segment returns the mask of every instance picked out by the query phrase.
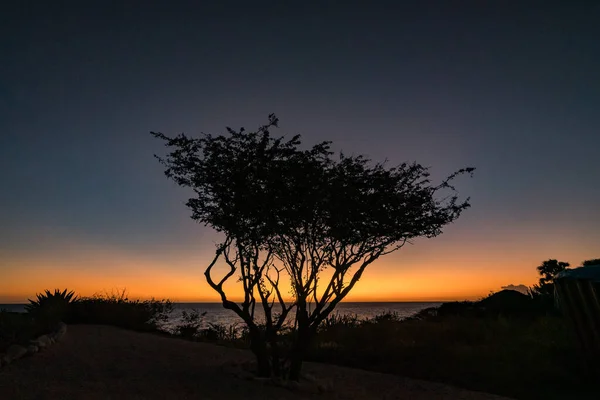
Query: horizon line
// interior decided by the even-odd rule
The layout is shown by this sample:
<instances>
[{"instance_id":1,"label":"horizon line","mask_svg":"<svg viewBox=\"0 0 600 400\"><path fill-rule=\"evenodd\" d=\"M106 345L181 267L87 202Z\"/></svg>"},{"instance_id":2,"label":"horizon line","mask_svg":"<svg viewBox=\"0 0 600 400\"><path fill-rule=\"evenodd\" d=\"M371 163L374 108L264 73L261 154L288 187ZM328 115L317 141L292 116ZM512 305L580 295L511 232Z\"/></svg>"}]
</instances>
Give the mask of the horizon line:
<instances>
[{"instance_id":1,"label":"horizon line","mask_svg":"<svg viewBox=\"0 0 600 400\"><path fill-rule=\"evenodd\" d=\"M438 303L451 302L470 301L474 299L445 299L443 300L373 300L369 301L365 300L349 301L342 301L338 304L345 303ZM219 301L171 301L171 303L176 304L223 304ZM28 301L24 302L18 302L11 301L7 302L0 302L0 305L25 305L30 303ZM143 299L130 299L133 301L139 300L140 301L147 301L152 299L141 300ZM153 299L157 301L167 300L169 299ZM241 303L240 301L235 303Z\"/></svg>"}]
</instances>

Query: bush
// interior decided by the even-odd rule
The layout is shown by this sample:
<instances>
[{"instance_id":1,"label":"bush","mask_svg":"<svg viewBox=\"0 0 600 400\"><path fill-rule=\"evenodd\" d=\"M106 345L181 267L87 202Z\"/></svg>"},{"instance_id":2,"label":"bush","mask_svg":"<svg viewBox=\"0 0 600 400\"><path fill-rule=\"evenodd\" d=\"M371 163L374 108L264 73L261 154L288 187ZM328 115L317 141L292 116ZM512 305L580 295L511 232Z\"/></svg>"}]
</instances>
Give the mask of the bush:
<instances>
[{"instance_id":1,"label":"bush","mask_svg":"<svg viewBox=\"0 0 600 400\"><path fill-rule=\"evenodd\" d=\"M239 344L237 343L240 339L244 339L243 335L243 331L238 324L224 325L225 324L210 323L206 329L202 329L199 333L200 340L209 342L218 343Z\"/></svg>"},{"instance_id":2,"label":"bush","mask_svg":"<svg viewBox=\"0 0 600 400\"><path fill-rule=\"evenodd\" d=\"M216 323L209 323L206 328L201 328L204 324L204 319L206 312L201 313L197 310L187 311L182 311L182 318L183 322L179 324L175 327L174 334L185 339L196 340L206 342L230 345L238 347L247 341L247 330L243 328L238 324L234 324L228 325Z\"/></svg>"},{"instance_id":3,"label":"bush","mask_svg":"<svg viewBox=\"0 0 600 400\"><path fill-rule=\"evenodd\" d=\"M138 331L157 331L161 323L166 321L173 308L172 303L168 300L156 300L154 299L145 301L135 300L129 300L124 290L123 292L100 295L96 295L92 297L79 299L70 304L69 323L103 324L115 326Z\"/></svg>"},{"instance_id":4,"label":"bush","mask_svg":"<svg viewBox=\"0 0 600 400\"><path fill-rule=\"evenodd\" d=\"M437 318L454 317L479 318L493 318L502 317L510 319L519 318L529 319L547 316L560 316L559 312L554 306L553 300L541 295L536 292L532 291L528 294L524 294L513 290L502 290L502 291L494 293L478 301L463 301L447 302L442 304L436 308L433 307L422 310L414 316L409 318L411 320L428 320Z\"/></svg>"},{"instance_id":5,"label":"bush","mask_svg":"<svg viewBox=\"0 0 600 400\"><path fill-rule=\"evenodd\" d=\"M444 303L438 308L437 313L438 317L456 316L469 317L479 317L484 316L481 309L476 302L466 301L457 301L455 302L450 302Z\"/></svg>"},{"instance_id":6,"label":"bush","mask_svg":"<svg viewBox=\"0 0 600 400\"><path fill-rule=\"evenodd\" d=\"M55 289L54 293L47 290L43 293L36 294L36 300L29 299L30 304L26 305L25 308L28 313L35 318L37 322L45 327L45 329L50 330L59 322L67 319L70 309L70 305L77 300L73 291L67 292L67 288L62 293L59 289Z\"/></svg>"},{"instance_id":7,"label":"bush","mask_svg":"<svg viewBox=\"0 0 600 400\"><path fill-rule=\"evenodd\" d=\"M514 317L526 317L543 316L544 314L541 310L537 308L532 296L528 295L512 290L502 290L502 291L494 293L476 303L484 312L486 316L497 317L497 316Z\"/></svg>"},{"instance_id":8,"label":"bush","mask_svg":"<svg viewBox=\"0 0 600 400\"><path fill-rule=\"evenodd\" d=\"M15 344L26 345L31 340L43 334L49 332L45 329L45 325L36 321L34 317L28 313L23 313L9 312L5 310L0 310L0 352L4 352L10 345Z\"/></svg>"},{"instance_id":9,"label":"bush","mask_svg":"<svg viewBox=\"0 0 600 400\"><path fill-rule=\"evenodd\" d=\"M337 329L341 329L358 326L361 322L361 321L356 314L342 314L336 313L329 316L323 321L319 327L319 331L329 331Z\"/></svg>"},{"instance_id":10,"label":"bush","mask_svg":"<svg viewBox=\"0 0 600 400\"><path fill-rule=\"evenodd\" d=\"M206 312L201 313L197 310L193 310L189 312L183 309L182 314L182 318L183 322L179 324L175 328L175 334L183 338L191 339L197 338L200 332L201 327L203 323Z\"/></svg>"},{"instance_id":11,"label":"bush","mask_svg":"<svg viewBox=\"0 0 600 400\"><path fill-rule=\"evenodd\" d=\"M579 350L575 339L561 318L550 316L530 318L498 316L478 317L459 315L437 315L421 319L414 318L401 320L385 315L355 324L330 324L319 332L309 355L310 360L402 375L422 379L443 382L470 389L484 391L519 398L584 398L589 387L580 374ZM462 303L449 306L463 312L473 306Z\"/></svg>"}]
</instances>

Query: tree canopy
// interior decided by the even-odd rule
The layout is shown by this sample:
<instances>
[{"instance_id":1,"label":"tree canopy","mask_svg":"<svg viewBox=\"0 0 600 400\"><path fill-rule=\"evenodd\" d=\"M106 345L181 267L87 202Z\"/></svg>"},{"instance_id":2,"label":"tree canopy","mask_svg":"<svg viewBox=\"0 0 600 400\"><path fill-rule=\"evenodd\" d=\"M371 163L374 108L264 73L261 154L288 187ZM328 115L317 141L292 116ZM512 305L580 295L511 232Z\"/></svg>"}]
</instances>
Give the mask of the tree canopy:
<instances>
[{"instance_id":1,"label":"tree canopy","mask_svg":"<svg viewBox=\"0 0 600 400\"><path fill-rule=\"evenodd\" d=\"M442 233L442 228L457 219L469 205L469 199L459 200L452 180L463 174L472 174L473 168L459 169L436 185L430 181L428 168L416 163L404 163L389 168L385 163L374 163L363 155L333 155L330 142L322 142L307 148L303 147L299 134L290 138L271 136L271 130L279 124L275 115L270 115L268 123L254 132L227 128L228 135L203 134L195 139L182 134L172 138L158 132L152 135L163 140L170 151L166 157L157 157L165 167L165 174L180 185L192 189L194 194L187 203L194 219L223 233L224 237L205 273L208 283L221 297L224 306L236 312L247 324L261 375L284 375L298 380L303 354L318 326L348 294L361 277L366 267L383 255L391 253L417 237L434 237ZM293 341L281 363L280 333L291 310L295 311ZM222 285L237 273L244 291L244 299L240 304L230 301ZM221 257L230 269L219 281L212 277L212 268ZM292 301L286 301L280 287L280 278L283 273L292 287ZM257 322L254 312L257 306L264 310L265 322ZM279 313L272 311L275 304L279 305Z\"/></svg>"},{"instance_id":2,"label":"tree canopy","mask_svg":"<svg viewBox=\"0 0 600 400\"><path fill-rule=\"evenodd\" d=\"M600 258L596 258L598 259L593 259L585 260L582 262L582 266L591 266L600 265Z\"/></svg>"},{"instance_id":3,"label":"tree canopy","mask_svg":"<svg viewBox=\"0 0 600 400\"><path fill-rule=\"evenodd\" d=\"M539 280L540 287L548 284L552 284L556 275L564 270L571 265L567 262L559 261L555 259L550 259L545 261L539 266L536 268L541 276Z\"/></svg>"},{"instance_id":4,"label":"tree canopy","mask_svg":"<svg viewBox=\"0 0 600 400\"><path fill-rule=\"evenodd\" d=\"M532 286L530 292L532 296L541 296L542 299L547 299L550 308L554 301L554 279L558 273L563 271L571 265L567 262L564 262L553 259L548 259L550 260L543 261L541 265L537 266L536 268L541 277L539 279L539 283Z\"/></svg>"}]
</instances>

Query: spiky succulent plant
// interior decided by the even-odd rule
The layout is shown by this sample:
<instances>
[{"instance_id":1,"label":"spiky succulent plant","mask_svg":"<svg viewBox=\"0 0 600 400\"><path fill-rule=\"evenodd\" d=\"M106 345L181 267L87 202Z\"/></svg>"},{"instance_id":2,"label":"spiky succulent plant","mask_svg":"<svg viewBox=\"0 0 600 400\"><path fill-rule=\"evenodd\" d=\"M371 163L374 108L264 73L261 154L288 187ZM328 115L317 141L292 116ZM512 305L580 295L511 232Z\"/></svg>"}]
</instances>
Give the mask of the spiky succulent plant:
<instances>
[{"instance_id":1,"label":"spiky succulent plant","mask_svg":"<svg viewBox=\"0 0 600 400\"><path fill-rule=\"evenodd\" d=\"M38 293L35 300L29 299L30 303L25 306L26 311L36 317L50 323L58 322L66 317L69 309L69 304L77 300L74 291L71 291L55 289L53 294L51 291L47 290L43 293Z\"/></svg>"}]
</instances>

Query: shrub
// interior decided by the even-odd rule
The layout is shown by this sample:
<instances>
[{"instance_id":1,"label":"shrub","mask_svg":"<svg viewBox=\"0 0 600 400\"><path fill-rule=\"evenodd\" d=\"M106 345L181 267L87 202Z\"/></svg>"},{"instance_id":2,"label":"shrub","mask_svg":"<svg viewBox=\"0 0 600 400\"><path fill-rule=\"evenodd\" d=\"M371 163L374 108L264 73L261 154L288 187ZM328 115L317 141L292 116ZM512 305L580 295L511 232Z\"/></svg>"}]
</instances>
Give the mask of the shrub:
<instances>
[{"instance_id":1,"label":"shrub","mask_svg":"<svg viewBox=\"0 0 600 400\"><path fill-rule=\"evenodd\" d=\"M365 321L368 323L380 323L395 322L399 322L404 319L396 312L387 312L380 314L376 315L372 318Z\"/></svg>"},{"instance_id":2,"label":"shrub","mask_svg":"<svg viewBox=\"0 0 600 400\"><path fill-rule=\"evenodd\" d=\"M582 266L600 266L600 258L596 259L594 259L586 260L582 262Z\"/></svg>"},{"instance_id":3,"label":"shrub","mask_svg":"<svg viewBox=\"0 0 600 400\"><path fill-rule=\"evenodd\" d=\"M135 300L129 300L124 290L123 292L100 295L96 295L88 298L82 298L71 304L70 318L68 322L73 323L102 324L111 325L139 331L154 331L158 330L161 324L167 320L169 315L173 309L172 303L168 300L157 300L153 299L145 301Z\"/></svg>"},{"instance_id":4,"label":"shrub","mask_svg":"<svg viewBox=\"0 0 600 400\"><path fill-rule=\"evenodd\" d=\"M341 314L337 313L329 316L323 321L319 328L322 331L332 330L342 328L354 327L358 326L361 322L356 314Z\"/></svg>"},{"instance_id":5,"label":"shrub","mask_svg":"<svg viewBox=\"0 0 600 400\"><path fill-rule=\"evenodd\" d=\"M311 361L331 363L429 380L449 383L457 386L519 398L580 398L587 393L589 387L580 374L579 353L576 342L561 318L550 316L529 318L498 316L466 316L449 314L418 319L395 320L389 316L381 316L356 324L334 324L319 332L308 356ZM461 311L470 308L465 304L453 305Z\"/></svg>"},{"instance_id":6,"label":"shrub","mask_svg":"<svg viewBox=\"0 0 600 400\"><path fill-rule=\"evenodd\" d=\"M29 304L25 306L26 311L34 317L38 323L42 324L48 329L50 329L57 323L68 318L68 314L70 310L70 305L77 300L73 291L68 292L66 288L62 293L59 289L55 289L54 293L47 290L43 293L36 294L36 300L29 299Z\"/></svg>"},{"instance_id":7,"label":"shrub","mask_svg":"<svg viewBox=\"0 0 600 400\"><path fill-rule=\"evenodd\" d=\"M210 342L227 343L233 344L238 341L241 337L241 330L238 324L233 324L227 325L215 323L210 323L206 329L202 329L199 333L200 339L206 341Z\"/></svg>"},{"instance_id":8,"label":"shrub","mask_svg":"<svg viewBox=\"0 0 600 400\"><path fill-rule=\"evenodd\" d=\"M501 315L507 317L531 317L540 311L535 309L535 304L531 296L512 290L503 290L492 294L476 303L482 308L486 316L491 316L495 317Z\"/></svg>"},{"instance_id":9,"label":"shrub","mask_svg":"<svg viewBox=\"0 0 600 400\"><path fill-rule=\"evenodd\" d=\"M473 317L482 316L482 311L476 302L468 301L457 301L455 302L448 302L444 303L438 308L437 312L437 316L440 317L454 316Z\"/></svg>"},{"instance_id":10,"label":"shrub","mask_svg":"<svg viewBox=\"0 0 600 400\"><path fill-rule=\"evenodd\" d=\"M201 313L197 310L193 310L189 311L183 310L182 313L182 318L183 322L175 326L175 334L183 338L190 339L197 338L200 332L206 312Z\"/></svg>"},{"instance_id":11,"label":"shrub","mask_svg":"<svg viewBox=\"0 0 600 400\"><path fill-rule=\"evenodd\" d=\"M4 352L11 344L19 344L23 345L28 344L29 341L42 334L47 333L44 324L39 323L30 313L23 313L11 312L4 310L0 310L0 352Z\"/></svg>"}]
</instances>

